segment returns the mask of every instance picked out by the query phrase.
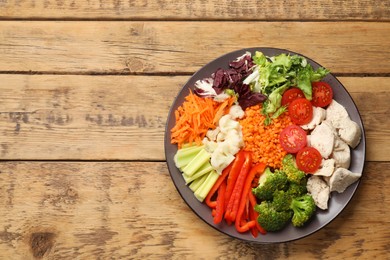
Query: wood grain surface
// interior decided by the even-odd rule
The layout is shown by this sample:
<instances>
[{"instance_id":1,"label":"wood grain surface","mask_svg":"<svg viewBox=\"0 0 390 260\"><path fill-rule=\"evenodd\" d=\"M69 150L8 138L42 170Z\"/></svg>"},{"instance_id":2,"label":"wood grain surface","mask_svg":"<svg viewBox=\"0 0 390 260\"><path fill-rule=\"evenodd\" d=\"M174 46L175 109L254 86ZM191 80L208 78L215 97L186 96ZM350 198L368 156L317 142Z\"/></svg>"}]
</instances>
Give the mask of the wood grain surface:
<instances>
[{"instance_id":1,"label":"wood grain surface","mask_svg":"<svg viewBox=\"0 0 390 260\"><path fill-rule=\"evenodd\" d=\"M0 0L0 259L219 259L390 259L390 216L390 180L390 106L388 101L390 97L390 1L358 0L273 1L269 0L220 1L100 0L65 1L61 0ZM194 72L212 60L226 53L248 47L270 47L283 48L306 55L332 71L348 90L360 112L366 132L366 162L361 183L351 202L339 216L323 229L308 237L288 243L264 245L248 243L223 235L199 219L181 198L172 182L165 162L164 145L165 124L170 107L178 92Z\"/></svg>"},{"instance_id":2,"label":"wood grain surface","mask_svg":"<svg viewBox=\"0 0 390 260\"><path fill-rule=\"evenodd\" d=\"M229 52L250 47L271 47L287 49L309 57L335 73L360 74L390 74L390 53L384 50L388 50L390 39L390 23L378 22L345 22L340 26L333 22L170 22L139 21L135 22L58 21L49 23L45 21L5 21L0 23L0 51L2 58L0 65L0 72L26 73L111 74L148 73L191 74L212 60Z\"/></svg>"},{"instance_id":3,"label":"wood grain surface","mask_svg":"<svg viewBox=\"0 0 390 260\"><path fill-rule=\"evenodd\" d=\"M379 20L390 21L390 2L386 0L379 1L371 0L298 0L284 1L264 0L260 1L250 0L239 1L225 0L212 0L208 1L200 0L189 1L183 0L132 0L128 1L110 0L106 1L98 0L80 0L76 1L50 0L41 1L35 0L2 0L0 4L1 9L0 18L5 19L79 19L87 20L92 19L122 19L155 20L161 19L180 20L369 20Z\"/></svg>"},{"instance_id":4,"label":"wood grain surface","mask_svg":"<svg viewBox=\"0 0 390 260\"><path fill-rule=\"evenodd\" d=\"M40 162L9 162L2 164L0 175L0 207L4 209L0 217L3 227L0 231L0 246L2 254L11 256L15 259L28 259L44 257L48 259L194 259L280 259L300 257L302 259L338 259L341 254L348 259L384 259L388 258L389 224L390 196L386 189L390 184L390 178L380 178L389 174L390 163L368 163L360 186L352 201L338 217L322 230L306 238L290 243L263 245L242 242L221 234L200 220L181 199L169 177L165 163L149 162L131 162L127 163L103 162L76 163Z\"/></svg>"},{"instance_id":5,"label":"wood grain surface","mask_svg":"<svg viewBox=\"0 0 390 260\"><path fill-rule=\"evenodd\" d=\"M178 92L191 76L111 76L59 75L0 75L0 81L6 82L3 86L0 101L2 108L0 112L0 152L3 159L56 160L164 160L164 135L169 109ZM390 161L390 144L389 140L390 126L389 110L390 84L387 77L340 77L341 81L349 91L358 108L365 126L367 138L367 159L371 161ZM366 95L370 88L370 96Z\"/></svg>"}]
</instances>

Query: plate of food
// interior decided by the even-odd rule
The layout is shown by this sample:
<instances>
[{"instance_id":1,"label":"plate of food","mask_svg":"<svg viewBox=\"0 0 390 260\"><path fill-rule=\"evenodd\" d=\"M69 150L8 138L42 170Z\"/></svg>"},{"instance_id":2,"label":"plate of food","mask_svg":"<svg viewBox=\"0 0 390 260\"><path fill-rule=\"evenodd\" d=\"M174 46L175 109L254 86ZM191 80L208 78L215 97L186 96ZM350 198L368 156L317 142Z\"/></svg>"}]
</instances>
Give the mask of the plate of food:
<instances>
[{"instance_id":1,"label":"plate of food","mask_svg":"<svg viewBox=\"0 0 390 260\"><path fill-rule=\"evenodd\" d=\"M276 243L292 241L308 236L323 228L338 216L351 200L360 183L365 163L365 134L362 120L353 99L338 79L327 69L308 57L285 49L259 47L239 50L224 55L208 63L194 74L181 89L171 106L167 120L164 143L166 160L171 179L182 198L197 216L212 227L229 236L242 240L259 243Z\"/></svg>"}]
</instances>

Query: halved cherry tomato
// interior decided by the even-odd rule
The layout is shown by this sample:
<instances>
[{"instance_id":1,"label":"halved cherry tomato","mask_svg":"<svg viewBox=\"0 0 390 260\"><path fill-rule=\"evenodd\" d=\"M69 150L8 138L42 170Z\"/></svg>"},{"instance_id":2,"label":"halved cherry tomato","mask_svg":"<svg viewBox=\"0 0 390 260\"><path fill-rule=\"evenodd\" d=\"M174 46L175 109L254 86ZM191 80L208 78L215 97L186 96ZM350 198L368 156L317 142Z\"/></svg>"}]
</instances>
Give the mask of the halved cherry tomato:
<instances>
[{"instance_id":1,"label":"halved cherry tomato","mask_svg":"<svg viewBox=\"0 0 390 260\"><path fill-rule=\"evenodd\" d=\"M310 101L304 98L298 98L294 100L293 100L288 107L288 111L291 119L294 124L301 125L306 124L310 122L313 116L313 109L312 105Z\"/></svg>"},{"instance_id":2,"label":"halved cherry tomato","mask_svg":"<svg viewBox=\"0 0 390 260\"><path fill-rule=\"evenodd\" d=\"M306 146L307 142L307 135L305 131L299 126L295 125L292 125L288 126L282 130L279 136L279 140L281 145L286 152L291 153L296 153L304 147Z\"/></svg>"},{"instance_id":3,"label":"halved cherry tomato","mask_svg":"<svg viewBox=\"0 0 390 260\"><path fill-rule=\"evenodd\" d=\"M303 98L305 97L303 92L301 89L297 88L291 88L287 90L286 90L283 95L282 97L281 104L284 106L289 104L294 100L298 98Z\"/></svg>"},{"instance_id":4,"label":"halved cherry tomato","mask_svg":"<svg viewBox=\"0 0 390 260\"><path fill-rule=\"evenodd\" d=\"M298 168L306 173L308 173L312 174L318 170L320 166L322 161L322 157L319 151L313 147L305 147L298 151L298 152L296 156L296 163Z\"/></svg>"},{"instance_id":5,"label":"halved cherry tomato","mask_svg":"<svg viewBox=\"0 0 390 260\"><path fill-rule=\"evenodd\" d=\"M320 107L324 107L330 104L333 98L333 91L331 87L328 83L324 82L313 82L312 85L312 101L311 101L314 106Z\"/></svg>"}]
</instances>

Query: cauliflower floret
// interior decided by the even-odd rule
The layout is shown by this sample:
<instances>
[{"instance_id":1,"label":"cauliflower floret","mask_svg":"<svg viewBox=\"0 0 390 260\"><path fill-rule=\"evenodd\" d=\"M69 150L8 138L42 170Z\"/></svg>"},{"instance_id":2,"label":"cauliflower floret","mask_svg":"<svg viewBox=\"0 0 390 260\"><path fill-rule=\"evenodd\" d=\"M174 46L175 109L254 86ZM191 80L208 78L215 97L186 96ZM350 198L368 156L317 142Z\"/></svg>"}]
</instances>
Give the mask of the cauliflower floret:
<instances>
[{"instance_id":1,"label":"cauliflower floret","mask_svg":"<svg viewBox=\"0 0 390 260\"><path fill-rule=\"evenodd\" d=\"M221 117L218 123L218 127L216 129L208 131L203 141L206 147L206 150L211 153L211 164L216 171L220 174L224 168L225 168L234 160L234 156L240 149L244 144L242 130L240 124L235 120L234 120L232 115L228 114Z\"/></svg>"},{"instance_id":2,"label":"cauliflower floret","mask_svg":"<svg viewBox=\"0 0 390 260\"><path fill-rule=\"evenodd\" d=\"M229 111L229 113L233 119L238 119L238 118L240 119L244 117L245 113L241 107L242 106L237 105L233 105L233 107L232 105Z\"/></svg>"}]
</instances>

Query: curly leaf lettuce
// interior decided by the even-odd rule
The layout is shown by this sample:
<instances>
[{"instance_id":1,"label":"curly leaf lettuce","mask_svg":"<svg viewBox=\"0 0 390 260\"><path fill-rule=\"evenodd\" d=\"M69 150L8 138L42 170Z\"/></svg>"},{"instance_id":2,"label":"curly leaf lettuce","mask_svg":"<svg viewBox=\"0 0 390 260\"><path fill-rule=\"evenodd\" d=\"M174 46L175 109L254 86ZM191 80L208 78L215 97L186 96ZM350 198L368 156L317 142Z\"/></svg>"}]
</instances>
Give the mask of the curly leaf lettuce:
<instances>
[{"instance_id":1,"label":"curly leaf lettuce","mask_svg":"<svg viewBox=\"0 0 390 260\"><path fill-rule=\"evenodd\" d=\"M316 70L310 65L304 57L297 55L291 55L283 53L272 57L266 57L262 52L256 52L252 59L255 64L254 72L246 78L244 82L246 84L250 84L252 91L261 93L267 96L267 100L264 104L263 112L267 114L274 114L273 117L280 115L285 109L281 107L281 101L283 93L290 87L295 86L303 91L304 95L308 100L312 100L312 88L311 83L314 81L319 81L329 73L329 71L323 68L319 68Z\"/></svg>"}]
</instances>

